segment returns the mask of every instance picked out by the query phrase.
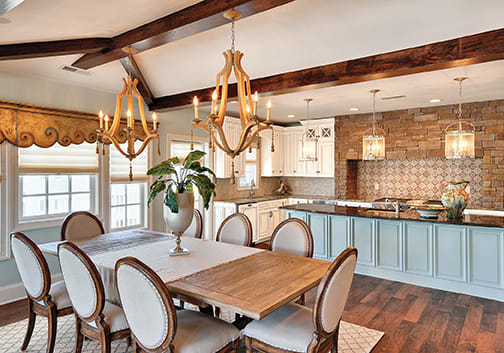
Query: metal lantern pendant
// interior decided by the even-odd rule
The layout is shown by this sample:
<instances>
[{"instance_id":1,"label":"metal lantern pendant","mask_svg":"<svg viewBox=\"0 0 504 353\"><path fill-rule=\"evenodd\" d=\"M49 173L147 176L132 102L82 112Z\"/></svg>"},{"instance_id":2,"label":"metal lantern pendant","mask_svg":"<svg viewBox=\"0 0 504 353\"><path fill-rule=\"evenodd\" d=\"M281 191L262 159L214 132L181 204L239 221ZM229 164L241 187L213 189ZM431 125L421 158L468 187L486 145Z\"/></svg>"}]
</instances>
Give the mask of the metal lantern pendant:
<instances>
[{"instance_id":1,"label":"metal lantern pendant","mask_svg":"<svg viewBox=\"0 0 504 353\"><path fill-rule=\"evenodd\" d=\"M363 160L380 160L385 159L385 131L380 128L376 128L376 111L375 107L376 93L380 91L377 89L369 91L373 94L373 123L372 128L365 131L363 138Z\"/></svg>"},{"instance_id":2,"label":"metal lantern pendant","mask_svg":"<svg viewBox=\"0 0 504 353\"><path fill-rule=\"evenodd\" d=\"M302 137L302 143L301 156L300 161L303 162L309 161L314 162L318 160L318 137L316 134L316 130L308 128L305 131ZM308 98L304 100L307 102L307 120L311 120L310 119L309 103L314 99Z\"/></svg>"},{"instance_id":3,"label":"metal lantern pendant","mask_svg":"<svg viewBox=\"0 0 504 353\"><path fill-rule=\"evenodd\" d=\"M459 82L459 99L458 120L459 121L448 126L445 131L445 157L448 159L475 158L475 138L474 125L467 121L462 121L462 82L468 77L459 77L454 79ZM449 130L456 126L458 130ZM467 128L463 128L464 124Z\"/></svg>"}]
</instances>

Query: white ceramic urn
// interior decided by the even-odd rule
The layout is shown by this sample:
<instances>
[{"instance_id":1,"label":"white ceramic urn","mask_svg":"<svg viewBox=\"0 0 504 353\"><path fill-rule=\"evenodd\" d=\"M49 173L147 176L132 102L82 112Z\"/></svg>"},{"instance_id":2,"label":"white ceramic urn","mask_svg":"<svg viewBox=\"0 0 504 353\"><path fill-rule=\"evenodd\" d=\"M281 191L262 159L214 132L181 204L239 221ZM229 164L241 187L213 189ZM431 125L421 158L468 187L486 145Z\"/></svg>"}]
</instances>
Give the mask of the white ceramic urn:
<instances>
[{"instance_id":1,"label":"white ceramic urn","mask_svg":"<svg viewBox=\"0 0 504 353\"><path fill-rule=\"evenodd\" d=\"M193 192L186 192L182 193L175 193L179 210L178 209L178 213L174 213L164 204L164 218L169 227L171 232L176 234L179 233L183 233L190 225L192 221L194 208L194 196Z\"/></svg>"}]
</instances>

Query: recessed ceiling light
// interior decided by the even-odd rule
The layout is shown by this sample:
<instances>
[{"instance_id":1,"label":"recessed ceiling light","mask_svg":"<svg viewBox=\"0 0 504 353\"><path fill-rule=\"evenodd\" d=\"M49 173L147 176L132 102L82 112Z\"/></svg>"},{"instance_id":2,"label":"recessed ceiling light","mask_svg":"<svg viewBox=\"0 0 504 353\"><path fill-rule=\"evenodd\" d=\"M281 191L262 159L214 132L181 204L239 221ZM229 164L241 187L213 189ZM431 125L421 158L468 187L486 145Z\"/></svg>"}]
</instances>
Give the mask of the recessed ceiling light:
<instances>
[{"instance_id":1,"label":"recessed ceiling light","mask_svg":"<svg viewBox=\"0 0 504 353\"><path fill-rule=\"evenodd\" d=\"M3 17L0 17L0 24L10 24L11 22L11 20L7 18Z\"/></svg>"},{"instance_id":2,"label":"recessed ceiling light","mask_svg":"<svg viewBox=\"0 0 504 353\"><path fill-rule=\"evenodd\" d=\"M438 98L434 98L430 100L430 103L438 103L442 101L443 100Z\"/></svg>"},{"instance_id":3,"label":"recessed ceiling light","mask_svg":"<svg viewBox=\"0 0 504 353\"><path fill-rule=\"evenodd\" d=\"M235 101L230 101L227 103L232 104L236 104L239 102Z\"/></svg>"},{"instance_id":4,"label":"recessed ceiling light","mask_svg":"<svg viewBox=\"0 0 504 353\"><path fill-rule=\"evenodd\" d=\"M359 108L355 107L351 107L353 108L350 108L350 111L356 112L354 111L359 111Z\"/></svg>"},{"instance_id":5,"label":"recessed ceiling light","mask_svg":"<svg viewBox=\"0 0 504 353\"><path fill-rule=\"evenodd\" d=\"M290 118L294 118L296 116L294 114L290 114L286 117Z\"/></svg>"}]
</instances>

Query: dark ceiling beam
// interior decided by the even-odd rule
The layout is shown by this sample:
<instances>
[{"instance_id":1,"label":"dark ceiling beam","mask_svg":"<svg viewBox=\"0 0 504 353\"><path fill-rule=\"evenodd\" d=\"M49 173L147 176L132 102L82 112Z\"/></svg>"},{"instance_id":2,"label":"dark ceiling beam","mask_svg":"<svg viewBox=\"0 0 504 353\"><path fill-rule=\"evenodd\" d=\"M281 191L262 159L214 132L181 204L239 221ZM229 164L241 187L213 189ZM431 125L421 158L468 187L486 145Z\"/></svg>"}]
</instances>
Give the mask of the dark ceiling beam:
<instances>
[{"instance_id":1,"label":"dark ceiling beam","mask_svg":"<svg viewBox=\"0 0 504 353\"><path fill-rule=\"evenodd\" d=\"M295 0L206 0L131 30L112 38L114 44L98 53L86 54L71 65L83 69L89 69L122 58L125 54L121 48L130 46L140 52L147 50L199 33L221 26L230 22L222 16L224 11L234 8L242 13L243 17L250 16L290 2Z\"/></svg>"},{"instance_id":2,"label":"dark ceiling beam","mask_svg":"<svg viewBox=\"0 0 504 353\"><path fill-rule=\"evenodd\" d=\"M264 96L274 95L348 84L450 68L504 59L504 29L496 30L422 46L321 66L259 78L251 80L252 91L258 91ZM198 96L200 102L210 102L214 87L210 87L157 98L149 106L149 110L161 110L190 105L194 96ZM229 99L237 96L236 83L229 87Z\"/></svg>"},{"instance_id":3,"label":"dark ceiling beam","mask_svg":"<svg viewBox=\"0 0 504 353\"><path fill-rule=\"evenodd\" d=\"M112 40L107 38L84 38L82 39L77 39L53 41L10 44L0 45L0 60L6 60L23 59L44 57L88 53L94 53L99 51L112 45Z\"/></svg>"},{"instance_id":4,"label":"dark ceiling beam","mask_svg":"<svg viewBox=\"0 0 504 353\"><path fill-rule=\"evenodd\" d=\"M121 64L128 74L131 68L131 77L138 80L137 88L139 92L143 98L146 104L149 105L153 103L153 95L141 71L138 66L137 62L135 61L134 57L131 57L131 62L129 57L125 57L120 59Z\"/></svg>"}]
</instances>

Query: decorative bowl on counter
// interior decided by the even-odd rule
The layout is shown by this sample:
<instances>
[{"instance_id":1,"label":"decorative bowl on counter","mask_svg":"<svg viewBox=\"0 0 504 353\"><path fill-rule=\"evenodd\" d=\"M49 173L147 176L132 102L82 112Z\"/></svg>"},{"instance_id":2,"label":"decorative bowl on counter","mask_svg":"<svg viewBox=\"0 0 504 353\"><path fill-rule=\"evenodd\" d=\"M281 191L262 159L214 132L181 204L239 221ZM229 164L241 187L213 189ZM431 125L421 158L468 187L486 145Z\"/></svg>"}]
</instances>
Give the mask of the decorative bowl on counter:
<instances>
[{"instance_id":1,"label":"decorative bowl on counter","mask_svg":"<svg viewBox=\"0 0 504 353\"><path fill-rule=\"evenodd\" d=\"M438 218L439 214L446 209L445 207L437 206L429 205L431 206L422 206L418 205L420 206L412 206L413 209L419 213L421 219L434 219Z\"/></svg>"}]
</instances>

